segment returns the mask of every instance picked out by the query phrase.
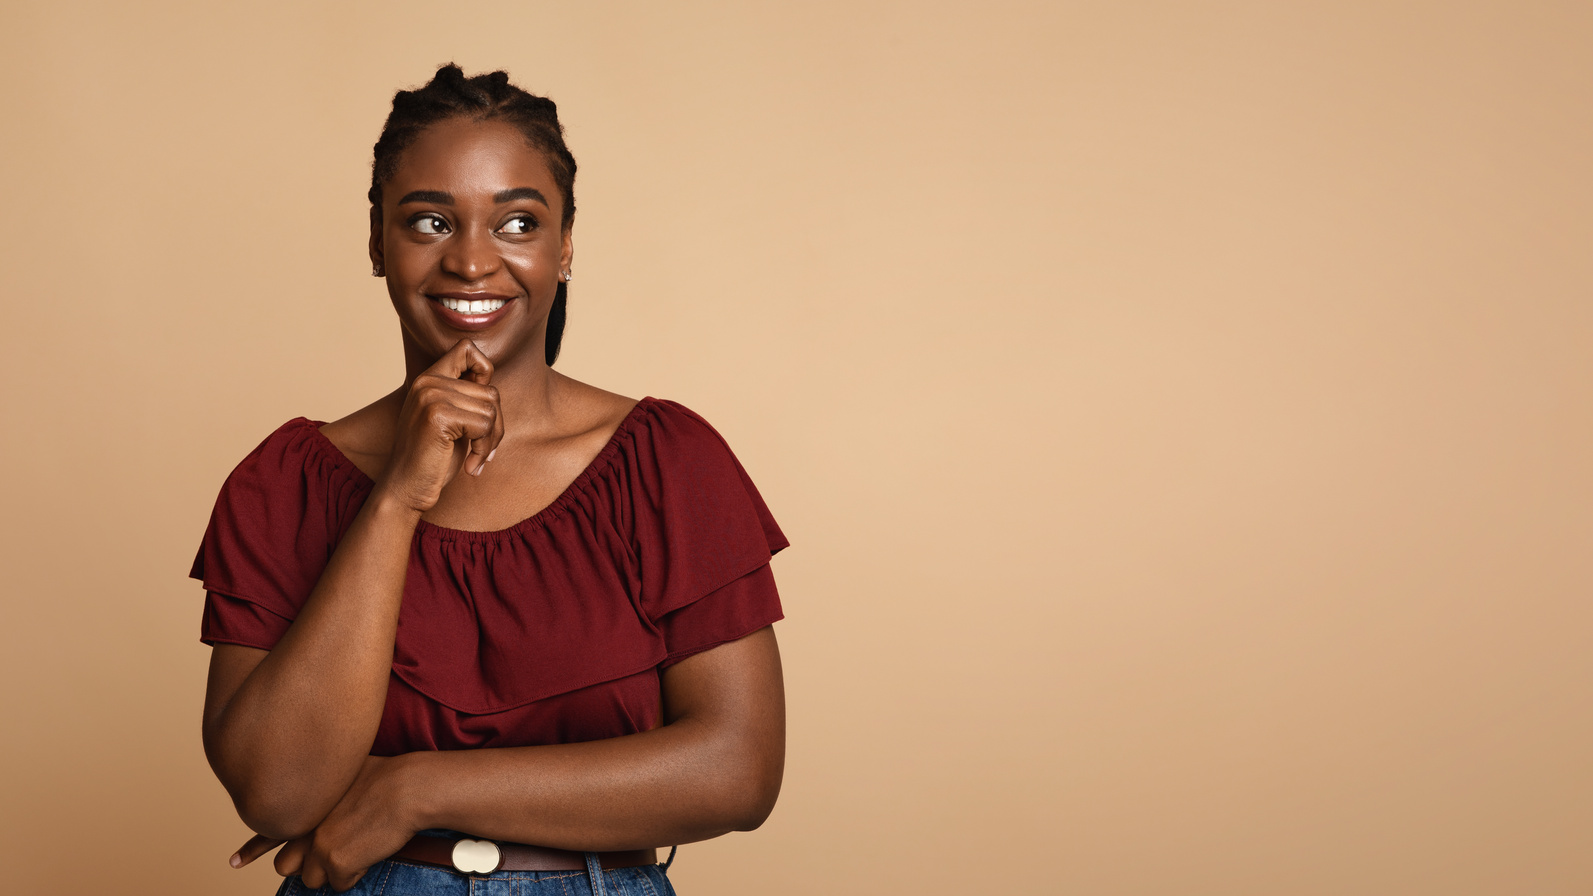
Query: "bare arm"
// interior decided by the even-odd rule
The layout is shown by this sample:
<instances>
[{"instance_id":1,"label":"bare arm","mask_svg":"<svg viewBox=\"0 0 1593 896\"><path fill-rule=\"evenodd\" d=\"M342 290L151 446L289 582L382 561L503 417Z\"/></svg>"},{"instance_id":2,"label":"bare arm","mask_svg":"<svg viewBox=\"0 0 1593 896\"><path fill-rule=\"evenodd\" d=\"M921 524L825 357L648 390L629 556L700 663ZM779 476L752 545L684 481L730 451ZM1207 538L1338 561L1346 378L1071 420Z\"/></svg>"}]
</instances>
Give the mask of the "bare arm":
<instances>
[{"instance_id":1,"label":"bare arm","mask_svg":"<svg viewBox=\"0 0 1593 896\"><path fill-rule=\"evenodd\" d=\"M489 838L586 851L629 849L691 842L758 827L772 810L782 779L784 756L784 706L781 667L773 629L766 628L739 640L688 658L663 672L666 725L649 732L592 742L549 746L411 754L409 814L415 829L450 828Z\"/></svg>"},{"instance_id":2,"label":"bare arm","mask_svg":"<svg viewBox=\"0 0 1593 896\"><path fill-rule=\"evenodd\" d=\"M374 738L384 705L413 522L407 509L372 499L356 518L298 617L271 652L223 643L212 650L203 729L206 754L246 825L264 834L288 839L306 832L322 819L351 784Z\"/></svg>"},{"instance_id":3,"label":"bare arm","mask_svg":"<svg viewBox=\"0 0 1593 896\"><path fill-rule=\"evenodd\" d=\"M692 842L759 826L774 808L785 766L785 698L774 628L765 629L681 661L664 672L665 725L649 732L568 745L475 749L367 758L357 779L313 834L293 840L276 856L277 873L302 875L306 887L329 883L339 892L355 885L369 867L396 852L416 831L444 826L481 837L584 851L622 850ZM281 840L255 836L240 849L236 864L247 864L278 846Z\"/></svg>"},{"instance_id":4,"label":"bare arm","mask_svg":"<svg viewBox=\"0 0 1593 896\"><path fill-rule=\"evenodd\" d=\"M503 435L496 391L487 385L492 365L471 342L465 339L414 382L406 399L391 460L288 630L270 652L232 645L217 645L212 653L203 724L205 752L245 823L262 834L285 840L312 830L354 784L365 765L383 711L411 542L420 514L435 503L442 487L468 463L474 473Z\"/></svg>"},{"instance_id":5,"label":"bare arm","mask_svg":"<svg viewBox=\"0 0 1593 896\"><path fill-rule=\"evenodd\" d=\"M295 839L279 852L274 864L282 875L298 874L311 887L329 883L339 891L353 886L369 866L392 854L418 830L447 827L481 837L585 851L604 851L685 843L758 827L771 811L780 788L784 759L784 695L778 649L773 630L767 628L689 658L664 671L665 725L651 731L604 740L564 745L411 753L389 759L370 757L356 782L312 836ZM256 836L239 851L243 864L276 847L280 841Z\"/></svg>"}]
</instances>

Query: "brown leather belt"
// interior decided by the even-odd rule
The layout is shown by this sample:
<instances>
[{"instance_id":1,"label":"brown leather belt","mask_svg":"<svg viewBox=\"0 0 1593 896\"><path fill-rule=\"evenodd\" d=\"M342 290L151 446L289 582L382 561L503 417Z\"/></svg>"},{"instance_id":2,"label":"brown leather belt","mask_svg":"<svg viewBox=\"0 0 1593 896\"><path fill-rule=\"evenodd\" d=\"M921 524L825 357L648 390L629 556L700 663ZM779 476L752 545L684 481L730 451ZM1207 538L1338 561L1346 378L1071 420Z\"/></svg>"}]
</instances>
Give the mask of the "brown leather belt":
<instances>
[{"instance_id":1,"label":"brown leather belt","mask_svg":"<svg viewBox=\"0 0 1593 896\"><path fill-rule=\"evenodd\" d=\"M583 870L587 868L585 853L516 843L465 839L456 841L450 838L428 835L417 835L391 857L450 868L463 873L490 873L494 871L542 871ZM602 869L625 868L657 863L656 848L597 853Z\"/></svg>"}]
</instances>

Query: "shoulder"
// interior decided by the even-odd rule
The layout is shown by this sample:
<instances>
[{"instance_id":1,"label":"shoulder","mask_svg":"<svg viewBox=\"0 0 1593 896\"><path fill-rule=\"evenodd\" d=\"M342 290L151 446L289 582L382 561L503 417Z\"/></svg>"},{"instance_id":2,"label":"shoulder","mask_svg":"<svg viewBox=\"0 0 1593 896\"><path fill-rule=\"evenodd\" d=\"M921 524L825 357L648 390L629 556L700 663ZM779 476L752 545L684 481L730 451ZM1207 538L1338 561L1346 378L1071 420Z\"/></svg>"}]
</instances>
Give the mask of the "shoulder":
<instances>
[{"instance_id":1,"label":"shoulder","mask_svg":"<svg viewBox=\"0 0 1593 896\"><path fill-rule=\"evenodd\" d=\"M682 446L695 446L708 449L728 450L728 443L718 429L703 415L680 401L650 396L640 402L649 428L680 442Z\"/></svg>"},{"instance_id":2,"label":"shoulder","mask_svg":"<svg viewBox=\"0 0 1593 896\"><path fill-rule=\"evenodd\" d=\"M218 495L218 504L294 503L312 495L324 495L358 486L364 479L360 470L320 432L321 422L299 415L279 425L253 448L229 473Z\"/></svg>"},{"instance_id":3,"label":"shoulder","mask_svg":"<svg viewBox=\"0 0 1593 896\"><path fill-rule=\"evenodd\" d=\"M228 481L251 476L264 476L302 468L305 458L314 451L317 434L317 422L303 416L297 416L283 423L277 427L254 447L233 470Z\"/></svg>"},{"instance_id":4,"label":"shoulder","mask_svg":"<svg viewBox=\"0 0 1593 896\"><path fill-rule=\"evenodd\" d=\"M554 424L554 439L589 446L594 454L610 441L613 435L624 427L634 415L642 401L590 385L559 374L553 398Z\"/></svg>"},{"instance_id":5,"label":"shoulder","mask_svg":"<svg viewBox=\"0 0 1593 896\"><path fill-rule=\"evenodd\" d=\"M336 450L369 478L375 478L384 466L390 454L402 400L402 391L395 391L339 419L318 425L318 433Z\"/></svg>"},{"instance_id":6,"label":"shoulder","mask_svg":"<svg viewBox=\"0 0 1593 896\"><path fill-rule=\"evenodd\" d=\"M190 573L211 590L254 603L283 618L290 619L315 582L343 528L362 499L365 486L352 467L318 432L318 422L300 415L278 426L237 464L221 486Z\"/></svg>"},{"instance_id":7,"label":"shoulder","mask_svg":"<svg viewBox=\"0 0 1593 896\"><path fill-rule=\"evenodd\" d=\"M775 528L755 484L725 438L703 415L675 400L647 397L638 404L625 429L629 430L625 449L633 475L657 502L678 502L677 509L695 515L722 513L728 518L744 517L747 510L755 517L765 518L771 531Z\"/></svg>"},{"instance_id":8,"label":"shoulder","mask_svg":"<svg viewBox=\"0 0 1593 896\"><path fill-rule=\"evenodd\" d=\"M649 396L639 401L622 428L631 430L631 440L641 451L654 455L667 466L683 465L695 468L711 467L740 473L740 464L722 433L701 414L679 401Z\"/></svg>"},{"instance_id":9,"label":"shoulder","mask_svg":"<svg viewBox=\"0 0 1593 896\"><path fill-rule=\"evenodd\" d=\"M644 397L630 423L620 468L630 486L635 518L633 541L642 568L643 602L657 618L712 592L768 563L771 556L790 544L755 485L719 431L698 412L675 400Z\"/></svg>"}]
</instances>

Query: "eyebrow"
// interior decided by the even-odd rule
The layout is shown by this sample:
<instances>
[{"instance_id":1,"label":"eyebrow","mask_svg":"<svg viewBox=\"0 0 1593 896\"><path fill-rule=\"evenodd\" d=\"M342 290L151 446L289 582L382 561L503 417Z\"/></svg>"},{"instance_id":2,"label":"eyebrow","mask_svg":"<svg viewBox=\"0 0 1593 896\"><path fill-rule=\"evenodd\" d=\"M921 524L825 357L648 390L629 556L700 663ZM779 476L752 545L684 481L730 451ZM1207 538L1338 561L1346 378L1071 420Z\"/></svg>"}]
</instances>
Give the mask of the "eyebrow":
<instances>
[{"instance_id":1,"label":"eyebrow","mask_svg":"<svg viewBox=\"0 0 1593 896\"><path fill-rule=\"evenodd\" d=\"M533 188L527 187L518 187L499 192L494 195L494 202L501 204L523 199L535 201L550 209L549 203L541 192Z\"/></svg>"},{"instance_id":2,"label":"eyebrow","mask_svg":"<svg viewBox=\"0 0 1593 896\"><path fill-rule=\"evenodd\" d=\"M524 199L538 202L547 208L551 208L544 195L538 189L527 187L518 187L498 192L493 197L495 203L501 204ZM399 205L411 203L426 203L449 206L454 204L454 197L449 192L432 190L417 190L404 195L399 201Z\"/></svg>"},{"instance_id":3,"label":"eyebrow","mask_svg":"<svg viewBox=\"0 0 1593 896\"><path fill-rule=\"evenodd\" d=\"M444 191L426 190L417 190L407 194L399 200L399 205L417 202L452 206L454 202L452 195Z\"/></svg>"}]
</instances>

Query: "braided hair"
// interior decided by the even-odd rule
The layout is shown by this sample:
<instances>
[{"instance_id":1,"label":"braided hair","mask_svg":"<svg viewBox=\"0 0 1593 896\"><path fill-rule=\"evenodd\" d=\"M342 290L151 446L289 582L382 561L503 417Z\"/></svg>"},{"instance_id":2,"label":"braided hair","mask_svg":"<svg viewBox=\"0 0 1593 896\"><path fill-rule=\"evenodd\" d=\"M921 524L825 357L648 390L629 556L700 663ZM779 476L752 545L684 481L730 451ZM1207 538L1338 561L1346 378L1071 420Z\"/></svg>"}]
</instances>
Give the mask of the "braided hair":
<instances>
[{"instance_id":1,"label":"braided hair","mask_svg":"<svg viewBox=\"0 0 1593 896\"><path fill-rule=\"evenodd\" d=\"M573 186L577 162L566 145L554 101L527 92L509 83L507 72L498 71L467 78L457 65L450 63L439 68L430 82L415 90L398 91L393 98L392 108L374 148L372 183L368 195L372 208L373 225L381 222L382 186L395 175L401 155L429 126L453 118L467 118L477 121L500 119L516 127L543 154L554 181L563 195L562 225L566 230L572 225L575 209ZM566 316L568 285L560 279L548 319L545 346L546 363L551 366L559 353Z\"/></svg>"}]
</instances>

